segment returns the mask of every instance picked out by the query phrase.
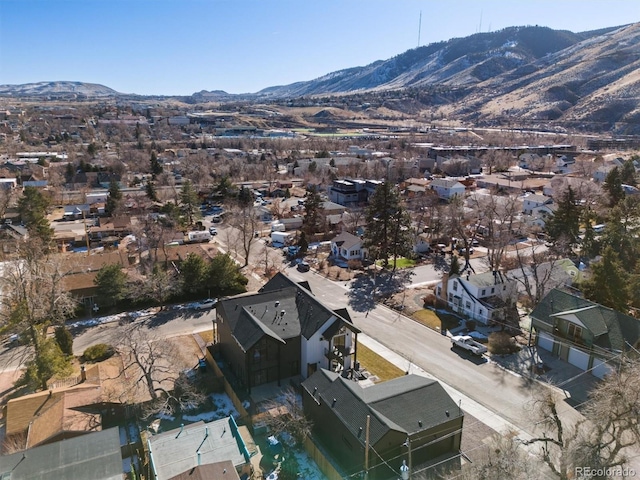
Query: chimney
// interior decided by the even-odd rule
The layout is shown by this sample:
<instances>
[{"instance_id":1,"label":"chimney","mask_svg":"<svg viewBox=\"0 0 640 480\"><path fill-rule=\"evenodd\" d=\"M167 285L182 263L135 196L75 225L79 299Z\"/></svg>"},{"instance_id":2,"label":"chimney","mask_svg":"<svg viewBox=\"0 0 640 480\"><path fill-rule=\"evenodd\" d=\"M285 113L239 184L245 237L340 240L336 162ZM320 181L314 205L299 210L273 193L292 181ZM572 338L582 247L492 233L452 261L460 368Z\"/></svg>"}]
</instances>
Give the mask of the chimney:
<instances>
[{"instance_id":1,"label":"chimney","mask_svg":"<svg viewBox=\"0 0 640 480\"><path fill-rule=\"evenodd\" d=\"M442 277L442 278L441 299L445 302L447 302L448 292L448 287L449 273L444 273Z\"/></svg>"},{"instance_id":2,"label":"chimney","mask_svg":"<svg viewBox=\"0 0 640 480\"><path fill-rule=\"evenodd\" d=\"M181 423L179 432L178 433L175 438L177 439L183 431L184 427L184 423Z\"/></svg>"},{"instance_id":3,"label":"chimney","mask_svg":"<svg viewBox=\"0 0 640 480\"><path fill-rule=\"evenodd\" d=\"M82 383L87 381L87 378L85 365L81 365L80 373L81 381Z\"/></svg>"}]
</instances>

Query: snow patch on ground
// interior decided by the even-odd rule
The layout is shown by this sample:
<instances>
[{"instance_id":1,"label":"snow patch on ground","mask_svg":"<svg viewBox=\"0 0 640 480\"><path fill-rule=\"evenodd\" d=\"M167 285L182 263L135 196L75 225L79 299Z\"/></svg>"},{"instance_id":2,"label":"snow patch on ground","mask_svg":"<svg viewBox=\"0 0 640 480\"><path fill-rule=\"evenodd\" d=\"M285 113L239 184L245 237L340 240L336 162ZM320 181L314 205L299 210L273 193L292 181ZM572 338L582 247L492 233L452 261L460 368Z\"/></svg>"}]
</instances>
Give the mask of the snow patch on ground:
<instances>
[{"instance_id":1,"label":"snow patch on ground","mask_svg":"<svg viewBox=\"0 0 640 480\"><path fill-rule=\"evenodd\" d=\"M191 422L196 422L200 421L209 422L225 417L227 417L223 415L221 416L218 411L213 411L209 412L205 412L195 415L183 415L182 418L184 421Z\"/></svg>"},{"instance_id":2,"label":"snow patch on ground","mask_svg":"<svg viewBox=\"0 0 640 480\"><path fill-rule=\"evenodd\" d=\"M305 451L296 449L293 452L294 455L298 464L298 473L300 477L309 480L327 480L327 478L320 470L317 465Z\"/></svg>"},{"instance_id":3,"label":"snow patch on ground","mask_svg":"<svg viewBox=\"0 0 640 480\"><path fill-rule=\"evenodd\" d=\"M225 393L215 393L210 395L212 401L216 408L216 412L220 416L217 418L222 418L232 416L237 419L241 416L231 401L230 397Z\"/></svg>"}]
</instances>

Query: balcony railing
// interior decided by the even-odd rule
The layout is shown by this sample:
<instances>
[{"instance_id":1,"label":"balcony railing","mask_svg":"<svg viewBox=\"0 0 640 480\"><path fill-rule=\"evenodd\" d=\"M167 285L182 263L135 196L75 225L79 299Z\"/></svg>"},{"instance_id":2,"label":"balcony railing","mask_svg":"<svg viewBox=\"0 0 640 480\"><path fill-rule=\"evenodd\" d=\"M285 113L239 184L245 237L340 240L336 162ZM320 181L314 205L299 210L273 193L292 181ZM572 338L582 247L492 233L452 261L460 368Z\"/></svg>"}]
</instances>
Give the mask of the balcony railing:
<instances>
[{"instance_id":1,"label":"balcony railing","mask_svg":"<svg viewBox=\"0 0 640 480\"><path fill-rule=\"evenodd\" d=\"M331 360L338 360L343 359L347 356L355 354L355 349L351 346L335 346L330 349L325 348L325 357Z\"/></svg>"}]
</instances>

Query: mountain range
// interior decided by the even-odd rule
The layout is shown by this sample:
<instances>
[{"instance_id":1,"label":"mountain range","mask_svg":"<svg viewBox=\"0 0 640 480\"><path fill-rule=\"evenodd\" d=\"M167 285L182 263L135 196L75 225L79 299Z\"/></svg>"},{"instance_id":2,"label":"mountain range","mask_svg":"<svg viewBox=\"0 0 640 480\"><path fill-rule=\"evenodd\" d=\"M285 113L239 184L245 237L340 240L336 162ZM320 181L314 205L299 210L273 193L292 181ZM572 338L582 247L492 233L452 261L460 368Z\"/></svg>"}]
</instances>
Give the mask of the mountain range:
<instances>
[{"instance_id":1,"label":"mountain range","mask_svg":"<svg viewBox=\"0 0 640 480\"><path fill-rule=\"evenodd\" d=\"M415 48L387 60L381 60L368 65L333 72L313 80L268 88L252 94L232 95L222 91L200 91L182 100L193 102L246 100L260 102L310 97L385 95L398 98L409 98L411 102L395 102L399 109L408 108L417 111L429 111L437 117L455 117L465 121L493 123L514 118L514 123L556 122L590 130L613 130L617 133L640 133L640 23L594 31L577 33L537 26L515 27L453 39ZM55 95L71 93L89 97L119 96L117 92L101 85L72 82L43 82L34 84L0 87L0 95L22 96Z\"/></svg>"}]
</instances>

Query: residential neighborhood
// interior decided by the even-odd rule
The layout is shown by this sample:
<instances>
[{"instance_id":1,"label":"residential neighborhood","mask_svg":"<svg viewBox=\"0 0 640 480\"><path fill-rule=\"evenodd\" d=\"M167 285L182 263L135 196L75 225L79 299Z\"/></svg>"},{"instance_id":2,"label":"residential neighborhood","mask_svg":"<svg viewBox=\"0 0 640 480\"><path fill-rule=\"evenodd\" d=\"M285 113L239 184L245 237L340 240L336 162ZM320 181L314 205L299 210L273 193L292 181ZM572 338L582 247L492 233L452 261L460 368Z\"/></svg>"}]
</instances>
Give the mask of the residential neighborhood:
<instances>
[{"instance_id":1,"label":"residential neighborhood","mask_svg":"<svg viewBox=\"0 0 640 480\"><path fill-rule=\"evenodd\" d=\"M272 117L262 109L246 106L240 114L215 106L205 113L188 104L151 103L140 99L123 105L7 104L1 122L0 161L1 331L2 451L0 473L11 471L11 478L282 479L508 478L487 472L508 453L519 471L541 471L549 478L577 478L557 472L577 465L571 441L606 464L636 468L633 419L615 431L608 422L615 411L602 398L617 378L635 378L640 343L638 154L636 149L587 148L587 139L557 135L552 142L531 133L492 138L491 145L479 145L480 128L471 142L468 130L437 127L400 129L390 123L358 130L342 127L256 127L249 119ZM472 352L455 345L461 337L479 347ZM595 435L612 437L611 446L595 445ZM566 430L576 437L558 439Z\"/></svg>"}]
</instances>

